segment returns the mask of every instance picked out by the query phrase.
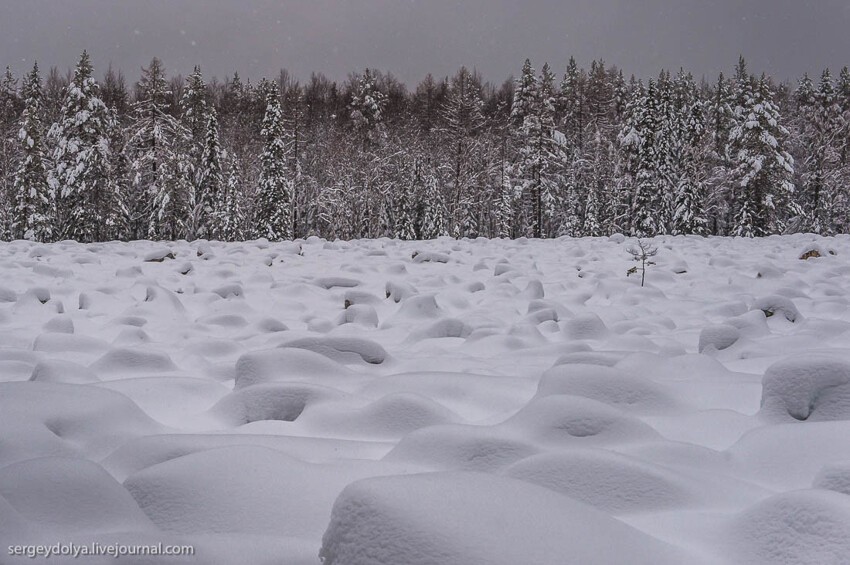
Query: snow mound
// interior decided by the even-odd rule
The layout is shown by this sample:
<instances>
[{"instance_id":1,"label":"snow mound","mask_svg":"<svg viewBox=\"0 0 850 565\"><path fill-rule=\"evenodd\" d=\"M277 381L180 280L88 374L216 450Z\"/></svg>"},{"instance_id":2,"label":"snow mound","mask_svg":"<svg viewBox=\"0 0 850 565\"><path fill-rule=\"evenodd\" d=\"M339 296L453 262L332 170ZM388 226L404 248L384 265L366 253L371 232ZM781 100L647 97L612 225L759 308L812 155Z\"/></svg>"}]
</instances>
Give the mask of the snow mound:
<instances>
[{"instance_id":1,"label":"snow mound","mask_svg":"<svg viewBox=\"0 0 850 565\"><path fill-rule=\"evenodd\" d=\"M674 401L666 394L661 386L639 376L629 376L615 369L597 365L569 364L554 367L543 374L538 386L537 397L543 397L553 395L569 395L589 398L631 412L657 412L675 407Z\"/></svg>"},{"instance_id":2,"label":"snow mound","mask_svg":"<svg viewBox=\"0 0 850 565\"><path fill-rule=\"evenodd\" d=\"M576 396L560 395L553 395L534 399L501 426L525 437L549 445L586 445L627 443L636 440L657 438L657 432L642 421L624 414L619 410L601 402Z\"/></svg>"},{"instance_id":3,"label":"snow mound","mask_svg":"<svg viewBox=\"0 0 850 565\"><path fill-rule=\"evenodd\" d=\"M806 260L834 256L838 253L833 249L829 249L817 243L813 243L804 247L799 253L799 259Z\"/></svg>"},{"instance_id":4,"label":"snow mound","mask_svg":"<svg viewBox=\"0 0 850 565\"><path fill-rule=\"evenodd\" d=\"M706 327L701 331L699 337L698 350L701 354L711 348L718 351L726 349L737 343L741 336L740 330L734 326L726 324L719 324Z\"/></svg>"},{"instance_id":5,"label":"snow mound","mask_svg":"<svg viewBox=\"0 0 850 565\"><path fill-rule=\"evenodd\" d=\"M429 469L440 470L492 471L503 468L538 451L533 445L520 439L511 438L491 428L465 425L446 425L424 428L406 435L386 457L386 461L415 464Z\"/></svg>"},{"instance_id":6,"label":"snow mound","mask_svg":"<svg viewBox=\"0 0 850 565\"><path fill-rule=\"evenodd\" d=\"M342 277L324 277L315 279L314 284L322 288L329 290L335 288L351 288L359 286L361 284L359 280Z\"/></svg>"},{"instance_id":7,"label":"snow mound","mask_svg":"<svg viewBox=\"0 0 850 565\"><path fill-rule=\"evenodd\" d=\"M610 513L621 513L655 511L686 506L700 500L699 485L691 484L674 473L663 468L634 458L599 449L572 449L565 453L546 453L533 456L513 464L504 471L506 475L545 487Z\"/></svg>"},{"instance_id":8,"label":"snow mound","mask_svg":"<svg viewBox=\"0 0 850 565\"><path fill-rule=\"evenodd\" d=\"M100 380L94 372L89 368L69 361L55 360L47 360L39 362L33 369L30 381L81 384L99 382Z\"/></svg>"},{"instance_id":9,"label":"snow mound","mask_svg":"<svg viewBox=\"0 0 850 565\"><path fill-rule=\"evenodd\" d=\"M279 320L268 317L264 317L255 324L256 328L265 333L273 333L286 331L289 329L287 325Z\"/></svg>"},{"instance_id":10,"label":"snow mound","mask_svg":"<svg viewBox=\"0 0 850 565\"><path fill-rule=\"evenodd\" d=\"M437 305L436 298L433 294L411 296L403 301L400 309L393 317L388 325L397 325L401 323L408 323L412 321L437 319L443 316L442 309Z\"/></svg>"},{"instance_id":11,"label":"snow mound","mask_svg":"<svg viewBox=\"0 0 850 565\"><path fill-rule=\"evenodd\" d=\"M828 490L850 495L850 462L844 462L825 466L818 474L813 481L813 488Z\"/></svg>"},{"instance_id":12,"label":"snow mound","mask_svg":"<svg viewBox=\"0 0 850 565\"><path fill-rule=\"evenodd\" d=\"M401 282L394 282L392 281L385 284L386 297L397 303L417 294L417 291L411 285Z\"/></svg>"},{"instance_id":13,"label":"snow mound","mask_svg":"<svg viewBox=\"0 0 850 565\"><path fill-rule=\"evenodd\" d=\"M769 318L774 316L780 314L787 320L792 323L798 321L801 317L800 313L793 301L786 297L779 295L768 295L755 300L752 306L752 310L761 310Z\"/></svg>"},{"instance_id":14,"label":"snow mound","mask_svg":"<svg viewBox=\"0 0 850 565\"><path fill-rule=\"evenodd\" d=\"M434 339L451 337L456 338L467 338L472 332L472 328L467 324L461 320L456 318L446 318L436 322L424 329L412 332L410 336L410 340Z\"/></svg>"},{"instance_id":15,"label":"snow mound","mask_svg":"<svg viewBox=\"0 0 850 565\"><path fill-rule=\"evenodd\" d=\"M219 533L232 532L279 536L310 537L320 536L328 519L334 499L346 484L360 477L353 471L308 464L268 448L249 446L233 446L192 453L145 469L130 476L124 481L124 486L151 520L163 531L177 533Z\"/></svg>"},{"instance_id":16,"label":"snow mound","mask_svg":"<svg viewBox=\"0 0 850 565\"><path fill-rule=\"evenodd\" d=\"M567 320L564 324L564 331L569 338L577 340L596 339L601 339L608 333L608 329L598 315L591 313L587 313L577 315Z\"/></svg>"},{"instance_id":17,"label":"snow mound","mask_svg":"<svg viewBox=\"0 0 850 565\"><path fill-rule=\"evenodd\" d=\"M223 419L232 427L259 421L271 420L291 422L299 418L309 404L337 397L342 394L333 389L305 383L272 383L270 384L258 384L237 390L221 399L211 410L212 414Z\"/></svg>"},{"instance_id":18,"label":"snow mound","mask_svg":"<svg viewBox=\"0 0 850 565\"><path fill-rule=\"evenodd\" d=\"M617 563L645 564L683 563L688 558L675 549L585 505L536 486L506 478L474 473L441 473L398 477L371 478L348 485L335 502L330 523L324 535L320 555L325 565L370 565L389 564L422 565L467 565L471 563L486 563L490 565L513 565L524 563L539 565L562 564L566 561L590 565ZM510 535L494 535L494 532L510 532Z\"/></svg>"},{"instance_id":19,"label":"snow mound","mask_svg":"<svg viewBox=\"0 0 850 565\"><path fill-rule=\"evenodd\" d=\"M337 325L352 324L356 324L370 328L376 328L378 325L378 314L374 307L366 304L357 304L346 307L336 320Z\"/></svg>"},{"instance_id":20,"label":"snow mound","mask_svg":"<svg viewBox=\"0 0 850 565\"><path fill-rule=\"evenodd\" d=\"M62 333L67 334L73 334L75 329L73 320L65 315L61 315L51 318L43 327L46 332Z\"/></svg>"},{"instance_id":21,"label":"snow mound","mask_svg":"<svg viewBox=\"0 0 850 565\"><path fill-rule=\"evenodd\" d=\"M56 455L71 456L103 457L118 446L135 437L163 432L162 427L157 424L124 395L97 387L35 382L0 383L0 457L0 464L31 458Z\"/></svg>"},{"instance_id":22,"label":"snow mound","mask_svg":"<svg viewBox=\"0 0 850 565\"><path fill-rule=\"evenodd\" d=\"M140 530L154 530L153 525L126 490L98 465L85 459L58 457L43 457L15 463L0 469L0 493L20 515L42 527L48 527L66 533L76 532L101 533Z\"/></svg>"},{"instance_id":23,"label":"snow mound","mask_svg":"<svg viewBox=\"0 0 850 565\"><path fill-rule=\"evenodd\" d=\"M169 372L177 370L176 366L167 354L146 349L124 348L116 348L109 351L91 365L92 369L105 380L113 378L120 378L127 375L143 375Z\"/></svg>"},{"instance_id":24,"label":"snow mound","mask_svg":"<svg viewBox=\"0 0 850 565\"><path fill-rule=\"evenodd\" d=\"M435 263L448 263L450 259L449 255L437 252L425 251L427 252L419 252L414 254L413 259L413 263L424 263L428 262Z\"/></svg>"},{"instance_id":25,"label":"snow mound","mask_svg":"<svg viewBox=\"0 0 850 565\"><path fill-rule=\"evenodd\" d=\"M345 337L313 337L298 339L284 343L279 347L286 348L294 348L303 349L320 354L338 363L347 364L355 363L382 364L389 357L383 347L376 342L365 338Z\"/></svg>"},{"instance_id":26,"label":"snow mound","mask_svg":"<svg viewBox=\"0 0 850 565\"><path fill-rule=\"evenodd\" d=\"M235 298L242 298L244 295L244 291L241 285L234 283L229 284L225 285L215 288L212 292L215 294L224 299Z\"/></svg>"},{"instance_id":27,"label":"snow mound","mask_svg":"<svg viewBox=\"0 0 850 565\"><path fill-rule=\"evenodd\" d=\"M850 552L850 497L835 492L820 490L810 490L778 494L745 511L734 520L730 532L737 543L735 562L757 565L795 565L803 563L816 563L822 565L844 565Z\"/></svg>"},{"instance_id":28,"label":"snow mound","mask_svg":"<svg viewBox=\"0 0 850 565\"><path fill-rule=\"evenodd\" d=\"M310 349L292 348L281 348L249 352L240 356L236 363L235 389L240 389L254 385L273 382L315 380L319 381L349 376L351 373L349 369L321 354Z\"/></svg>"},{"instance_id":29,"label":"snow mound","mask_svg":"<svg viewBox=\"0 0 850 565\"><path fill-rule=\"evenodd\" d=\"M829 421L831 422L783 423L755 428L743 436L736 444L729 448L728 453L735 471L755 483L764 484L774 490L809 488L819 472L829 465L850 460L850 444L845 440L850 434L850 421Z\"/></svg>"},{"instance_id":30,"label":"snow mound","mask_svg":"<svg viewBox=\"0 0 850 565\"><path fill-rule=\"evenodd\" d=\"M106 342L92 337L65 333L45 333L36 337L33 346L33 350L53 353L62 352L85 353L99 354L111 347Z\"/></svg>"},{"instance_id":31,"label":"snow mound","mask_svg":"<svg viewBox=\"0 0 850 565\"><path fill-rule=\"evenodd\" d=\"M168 259L175 259L175 254L171 249L167 247L160 247L150 251L144 255L143 262L162 262Z\"/></svg>"},{"instance_id":32,"label":"snow mound","mask_svg":"<svg viewBox=\"0 0 850 565\"><path fill-rule=\"evenodd\" d=\"M770 366L764 374L761 411L765 416L781 418L789 416L797 420L823 421L828 420L850 420L850 362L837 357L813 354L806 354L799 356L785 359Z\"/></svg>"},{"instance_id":33,"label":"snow mound","mask_svg":"<svg viewBox=\"0 0 850 565\"><path fill-rule=\"evenodd\" d=\"M356 290L347 290L344 295L344 306L347 308L352 305L378 305L382 300L377 296L368 292Z\"/></svg>"},{"instance_id":34,"label":"snow mound","mask_svg":"<svg viewBox=\"0 0 850 565\"><path fill-rule=\"evenodd\" d=\"M438 372L419 371L390 375L373 380L361 388L357 392L371 398L379 398L385 394L411 392L430 398L470 421L476 421L514 413L533 396L536 386L531 380L508 377L497 377L466 372Z\"/></svg>"},{"instance_id":35,"label":"snow mound","mask_svg":"<svg viewBox=\"0 0 850 565\"><path fill-rule=\"evenodd\" d=\"M417 394L405 393L393 393L385 396L361 408L349 410L331 404L324 408L305 415L304 426L314 430L324 430L328 433L336 433L348 437L363 437L367 439L397 439L415 430L441 424L455 423L459 418L447 408L428 398Z\"/></svg>"},{"instance_id":36,"label":"snow mound","mask_svg":"<svg viewBox=\"0 0 850 565\"><path fill-rule=\"evenodd\" d=\"M622 360L625 354L621 352L601 351L575 351L563 355L556 360L554 364L556 366L572 364L595 365L613 367Z\"/></svg>"},{"instance_id":37,"label":"snow mound","mask_svg":"<svg viewBox=\"0 0 850 565\"><path fill-rule=\"evenodd\" d=\"M18 297L17 293L13 290L9 288L4 286L0 286L0 303L13 303L17 301Z\"/></svg>"}]
</instances>

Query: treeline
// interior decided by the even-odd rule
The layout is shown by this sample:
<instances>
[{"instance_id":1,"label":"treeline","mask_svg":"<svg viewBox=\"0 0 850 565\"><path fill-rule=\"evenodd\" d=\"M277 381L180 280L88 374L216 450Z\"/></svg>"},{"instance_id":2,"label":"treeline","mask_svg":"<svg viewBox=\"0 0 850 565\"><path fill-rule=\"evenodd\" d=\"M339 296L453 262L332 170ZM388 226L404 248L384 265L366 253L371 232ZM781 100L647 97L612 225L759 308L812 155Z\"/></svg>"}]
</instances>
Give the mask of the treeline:
<instances>
[{"instance_id":1,"label":"treeline","mask_svg":"<svg viewBox=\"0 0 850 565\"><path fill-rule=\"evenodd\" d=\"M5 239L101 241L115 239L288 239L316 234L328 238L530 237L678 234L758 236L799 231L847 233L850 177L850 73L845 67L836 79L826 70L816 83L805 75L794 88L750 73L742 57L731 77L697 81L685 71L666 72L644 83L598 61L583 70L570 60L560 80L546 63L538 74L527 60L517 80L494 86L463 67L451 78L426 77L412 92L392 76L368 70L339 85L318 74L302 85L283 70L277 80L205 82L198 67L188 78L168 78L161 62L155 58L132 86L112 68L97 82L88 54L84 52L72 74L64 76L54 68L43 79L36 65L19 83L8 68L0 87L0 235Z\"/></svg>"}]
</instances>

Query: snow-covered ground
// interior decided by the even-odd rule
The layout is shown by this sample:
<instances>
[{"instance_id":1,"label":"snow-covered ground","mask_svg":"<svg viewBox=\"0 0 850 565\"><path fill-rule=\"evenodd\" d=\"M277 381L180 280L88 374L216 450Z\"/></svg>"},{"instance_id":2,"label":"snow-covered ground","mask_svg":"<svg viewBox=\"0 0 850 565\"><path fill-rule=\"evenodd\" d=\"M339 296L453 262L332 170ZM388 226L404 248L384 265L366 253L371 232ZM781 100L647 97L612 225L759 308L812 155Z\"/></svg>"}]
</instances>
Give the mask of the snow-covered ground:
<instances>
[{"instance_id":1,"label":"snow-covered ground","mask_svg":"<svg viewBox=\"0 0 850 565\"><path fill-rule=\"evenodd\" d=\"M850 239L798 235L763 239L655 238L658 254L642 289L623 239L397 242L209 243L1 244L0 259L0 563L33 562L7 555L8 545L70 543L193 544L195 557L123 558L120 563L139 563L401 565L617 563L847 563L850 544ZM48 562L114 563L115 558L52 559ZM799 258L815 248L821 257Z\"/></svg>"}]
</instances>

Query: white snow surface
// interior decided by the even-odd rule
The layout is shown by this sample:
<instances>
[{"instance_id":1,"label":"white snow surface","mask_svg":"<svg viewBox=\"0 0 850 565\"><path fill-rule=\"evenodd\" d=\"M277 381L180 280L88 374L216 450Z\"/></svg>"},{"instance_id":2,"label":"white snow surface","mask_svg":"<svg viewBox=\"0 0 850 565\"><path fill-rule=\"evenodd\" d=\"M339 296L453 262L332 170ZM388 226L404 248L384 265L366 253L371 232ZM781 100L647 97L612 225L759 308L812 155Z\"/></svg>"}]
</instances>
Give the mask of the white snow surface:
<instances>
[{"instance_id":1,"label":"white snow surface","mask_svg":"<svg viewBox=\"0 0 850 565\"><path fill-rule=\"evenodd\" d=\"M40 562L7 554L8 545L68 543L192 544L194 557L122 557L120 563L404 565L675 563L722 564L847 563L850 546L850 238L796 235L759 239L658 237L656 264L647 267L646 286L628 276L630 238L397 241L328 242L315 237L288 243L150 242L40 245L18 240L0 247L0 564ZM80 561L53 556L48 563L114 563L113 557ZM829 250L803 260L801 250Z\"/></svg>"}]
</instances>

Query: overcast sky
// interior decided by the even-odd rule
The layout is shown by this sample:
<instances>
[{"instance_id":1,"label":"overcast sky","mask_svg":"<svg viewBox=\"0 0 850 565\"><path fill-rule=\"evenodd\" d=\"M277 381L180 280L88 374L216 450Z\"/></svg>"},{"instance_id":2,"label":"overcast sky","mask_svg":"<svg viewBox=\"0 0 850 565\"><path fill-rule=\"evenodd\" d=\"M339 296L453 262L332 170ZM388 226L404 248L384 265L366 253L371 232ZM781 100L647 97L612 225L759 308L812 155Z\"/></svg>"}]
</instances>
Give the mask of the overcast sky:
<instances>
[{"instance_id":1,"label":"overcast sky","mask_svg":"<svg viewBox=\"0 0 850 565\"><path fill-rule=\"evenodd\" d=\"M572 54L582 66L599 57L641 77L656 73L662 67L683 67L708 77L733 69L739 53L745 54L753 71L765 71L782 80L794 79L803 72L818 73L825 65L837 69L850 62L850 2L844 0L73 0L0 0L0 58L20 75L36 58L42 67L56 65L63 69L73 65L81 49L89 49L99 76L110 62L133 80L154 55L162 58L170 74L190 72L194 64L200 64L206 77L230 75L236 70L248 77L274 76L284 67L303 79L316 70L338 80L366 66L389 71L412 86L429 72L439 76L452 74L461 64L479 69L487 80L498 82L519 71L526 56L539 68L546 59L560 75Z\"/></svg>"}]
</instances>

